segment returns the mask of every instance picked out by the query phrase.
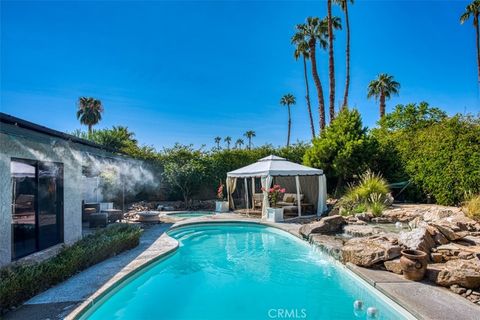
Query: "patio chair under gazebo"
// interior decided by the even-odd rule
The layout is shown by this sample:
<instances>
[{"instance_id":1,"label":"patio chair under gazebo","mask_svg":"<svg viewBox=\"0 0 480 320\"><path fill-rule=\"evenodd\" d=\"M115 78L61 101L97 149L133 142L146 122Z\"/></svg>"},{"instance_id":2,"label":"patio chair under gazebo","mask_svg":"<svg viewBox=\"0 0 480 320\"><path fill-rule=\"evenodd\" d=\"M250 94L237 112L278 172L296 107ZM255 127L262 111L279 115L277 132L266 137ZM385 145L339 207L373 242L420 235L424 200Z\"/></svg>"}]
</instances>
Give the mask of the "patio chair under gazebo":
<instances>
[{"instance_id":1,"label":"patio chair under gazebo","mask_svg":"<svg viewBox=\"0 0 480 320\"><path fill-rule=\"evenodd\" d=\"M289 193L295 200L290 207L296 207L298 217L302 216L302 211L305 207L304 199L308 199L309 205L313 206L313 213L318 216L322 214L326 209L326 179L323 170L312 168L288 161L278 156L270 155L250 165L227 173L227 182L226 180L229 208L234 210L233 192L236 190L237 180L243 178L244 180L246 206L249 210L249 202L252 202L251 208L255 206L254 198L249 201L248 182L250 178L251 182L251 197L253 198L257 194L255 188L255 179L260 179L262 188L267 189L271 187L273 183L278 184L290 191L295 190L295 193ZM262 211L262 219L265 219L268 205L268 193L264 191L261 205Z\"/></svg>"}]
</instances>

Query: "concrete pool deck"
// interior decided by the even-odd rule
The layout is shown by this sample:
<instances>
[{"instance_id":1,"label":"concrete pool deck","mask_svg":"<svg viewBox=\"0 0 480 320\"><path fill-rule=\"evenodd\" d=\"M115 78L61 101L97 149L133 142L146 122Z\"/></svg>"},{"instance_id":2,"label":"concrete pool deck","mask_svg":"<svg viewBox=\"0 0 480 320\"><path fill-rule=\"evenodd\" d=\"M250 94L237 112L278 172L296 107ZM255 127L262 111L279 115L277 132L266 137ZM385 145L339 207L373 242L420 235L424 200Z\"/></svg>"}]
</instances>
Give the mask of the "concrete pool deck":
<instances>
[{"instance_id":1,"label":"concrete pool deck","mask_svg":"<svg viewBox=\"0 0 480 320\"><path fill-rule=\"evenodd\" d=\"M190 224L206 222L246 222L259 223L281 229L301 238L299 231L301 225L294 223L276 223L262 222L257 218L241 216L237 214L219 214L214 216L207 216L185 219L171 220L167 223L150 226L142 233L140 245L133 249L95 265L27 301L23 306L5 315L4 319L75 319L84 309L97 301L135 271L147 266L176 249L179 243L165 234L168 229ZM346 265L349 269L419 319L453 319L457 320L468 319L480 319L480 307L446 289L426 283L409 281L398 275L384 271L362 268L352 265Z\"/></svg>"}]
</instances>

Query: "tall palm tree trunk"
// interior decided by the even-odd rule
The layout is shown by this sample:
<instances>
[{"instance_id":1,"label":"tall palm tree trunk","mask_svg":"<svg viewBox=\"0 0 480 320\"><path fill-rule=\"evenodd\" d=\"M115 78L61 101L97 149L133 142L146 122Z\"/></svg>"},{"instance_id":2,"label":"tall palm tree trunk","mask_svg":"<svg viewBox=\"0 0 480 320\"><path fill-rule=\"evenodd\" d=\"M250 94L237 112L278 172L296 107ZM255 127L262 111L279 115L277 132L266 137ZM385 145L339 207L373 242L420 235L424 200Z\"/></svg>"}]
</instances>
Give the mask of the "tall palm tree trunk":
<instances>
[{"instance_id":1,"label":"tall palm tree trunk","mask_svg":"<svg viewBox=\"0 0 480 320\"><path fill-rule=\"evenodd\" d=\"M288 111L288 126L287 143L287 147L289 147L290 143L291 126L291 116L290 105L287 105Z\"/></svg>"},{"instance_id":2,"label":"tall palm tree trunk","mask_svg":"<svg viewBox=\"0 0 480 320\"><path fill-rule=\"evenodd\" d=\"M476 19L476 24L475 22L476 30L476 38L477 56L477 60L478 76L478 80L480 84L480 41L479 36L480 38L479 32L480 34L479 25L478 16L474 19Z\"/></svg>"},{"instance_id":3,"label":"tall palm tree trunk","mask_svg":"<svg viewBox=\"0 0 480 320\"><path fill-rule=\"evenodd\" d=\"M329 108L330 124L335 116L335 85L334 62L334 58L333 37L332 14L331 5L332 7L332 0L327 0L328 20L328 26L329 48L329 80L330 84L329 101Z\"/></svg>"},{"instance_id":4,"label":"tall palm tree trunk","mask_svg":"<svg viewBox=\"0 0 480 320\"><path fill-rule=\"evenodd\" d=\"M342 107L344 107L348 106L348 98L350 79L350 29L349 24L348 5L348 1L345 1L345 11L346 33L346 76L345 89Z\"/></svg>"},{"instance_id":5,"label":"tall palm tree trunk","mask_svg":"<svg viewBox=\"0 0 480 320\"><path fill-rule=\"evenodd\" d=\"M386 101L385 94L382 92L381 91L380 98L380 118L381 118L385 115L386 105L385 99Z\"/></svg>"},{"instance_id":6,"label":"tall palm tree trunk","mask_svg":"<svg viewBox=\"0 0 480 320\"><path fill-rule=\"evenodd\" d=\"M304 56L303 55L304 74L306 90L306 100L309 116L310 124L312 135L312 139L316 138L315 137L315 129L314 125L313 118L310 101L309 90L308 77L307 72L307 68L306 57Z\"/></svg>"},{"instance_id":7,"label":"tall palm tree trunk","mask_svg":"<svg viewBox=\"0 0 480 320\"><path fill-rule=\"evenodd\" d=\"M88 132L89 138L91 136L93 132L93 128L92 124L88 124Z\"/></svg>"},{"instance_id":8,"label":"tall palm tree trunk","mask_svg":"<svg viewBox=\"0 0 480 320\"><path fill-rule=\"evenodd\" d=\"M309 44L310 51L311 55L312 73L317 90L319 107L318 106L319 112L319 118L320 116L319 122L320 128L322 131L325 127L325 109L323 91L320 79L317 71L316 60L316 45L315 41L310 41Z\"/></svg>"},{"instance_id":9,"label":"tall palm tree trunk","mask_svg":"<svg viewBox=\"0 0 480 320\"><path fill-rule=\"evenodd\" d=\"M251 137L249 137L248 140L249 140L248 144L248 148L250 151L251 147Z\"/></svg>"}]
</instances>

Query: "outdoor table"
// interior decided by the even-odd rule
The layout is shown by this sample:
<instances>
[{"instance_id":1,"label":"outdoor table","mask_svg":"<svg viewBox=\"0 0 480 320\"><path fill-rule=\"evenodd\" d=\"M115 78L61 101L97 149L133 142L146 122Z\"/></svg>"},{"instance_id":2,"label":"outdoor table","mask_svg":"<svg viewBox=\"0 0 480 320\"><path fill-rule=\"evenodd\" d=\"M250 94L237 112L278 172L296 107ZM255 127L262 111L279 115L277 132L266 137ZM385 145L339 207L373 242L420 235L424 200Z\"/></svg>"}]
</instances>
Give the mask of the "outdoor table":
<instances>
[{"instance_id":1,"label":"outdoor table","mask_svg":"<svg viewBox=\"0 0 480 320\"><path fill-rule=\"evenodd\" d=\"M105 209L100 211L102 212L100 213L104 213L107 215L107 219L111 224L111 222L120 221L123 219L123 214L122 210L116 209Z\"/></svg>"}]
</instances>

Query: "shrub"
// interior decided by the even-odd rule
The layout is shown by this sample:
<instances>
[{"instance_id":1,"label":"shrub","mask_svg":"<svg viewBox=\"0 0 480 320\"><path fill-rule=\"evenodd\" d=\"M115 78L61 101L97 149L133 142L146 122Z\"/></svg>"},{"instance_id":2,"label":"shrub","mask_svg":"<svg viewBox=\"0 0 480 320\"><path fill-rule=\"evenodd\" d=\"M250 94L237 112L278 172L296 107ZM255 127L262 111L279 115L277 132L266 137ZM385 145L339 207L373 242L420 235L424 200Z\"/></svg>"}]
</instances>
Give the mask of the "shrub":
<instances>
[{"instance_id":1,"label":"shrub","mask_svg":"<svg viewBox=\"0 0 480 320\"><path fill-rule=\"evenodd\" d=\"M479 195L471 196L469 200L467 200L464 204L463 209L467 216L478 221L480 221L480 193Z\"/></svg>"},{"instance_id":2,"label":"shrub","mask_svg":"<svg viewBox=\"0 0 480 320\"><path fill-rule=\"evenodd\" d=\"M365 212L367 208L371 210L374 215L380 215L385 208L387 203L389 202L389 190L387 181L379 174L376 174L368 170L360 176L360 182L356 185L351 185L344 196L340 200L341 214L346 215L357 213Z\"/></svg>"},{"instance_id":3,"label":"shrub","mask_svg":"<svg viewBox=\"0 0 480 320\"><path fill-rule=\"evenodd\" d=\"M367 205L364 203L360 203L358 204L353 208L353 212L356 213L363 213L367 211L368 209Z\"/></svg>"},{"instance_id":4,"label":"shrub","mask_svg":"<svg viewBox=\"0 0 480 320\"><path fill-rule=\"evenodd\" d=\"M304 163L309 166L323 169L328 179L333 182L336 180L336 188L335 193L339 191L345 181L351 180L357 174L365 170L372 152L370 141L367 135L367 129L363 126L360 114L356 109L343 108L335 119L331 123L328 127L323 130L319 138L314 139L312 147L305 152Z\"/></svg>"},{"instance_id":5,"label":"shrub","mask_svg":"<svg viewBox=\"0 0 480 320\"><path fill-rule=\"evenodd\" d=\"M86 237L69 247L64 247L58 255L42 262L31 265L16 265L7 267L0 269L0 313L7 311L10 308L18 305L35 295L87 268L90 266L138 245L141 229L135 226L126 224L115 224Z\"/></svg>"}]
</instances>

